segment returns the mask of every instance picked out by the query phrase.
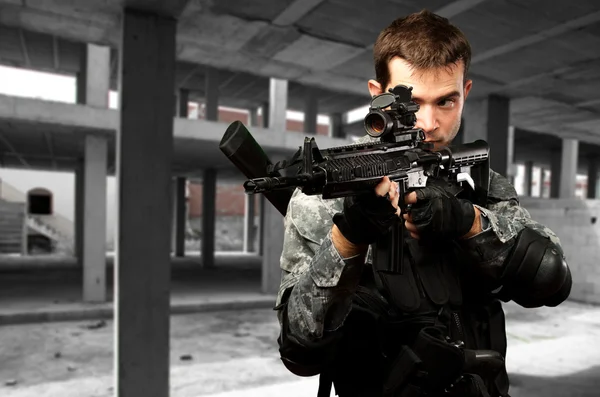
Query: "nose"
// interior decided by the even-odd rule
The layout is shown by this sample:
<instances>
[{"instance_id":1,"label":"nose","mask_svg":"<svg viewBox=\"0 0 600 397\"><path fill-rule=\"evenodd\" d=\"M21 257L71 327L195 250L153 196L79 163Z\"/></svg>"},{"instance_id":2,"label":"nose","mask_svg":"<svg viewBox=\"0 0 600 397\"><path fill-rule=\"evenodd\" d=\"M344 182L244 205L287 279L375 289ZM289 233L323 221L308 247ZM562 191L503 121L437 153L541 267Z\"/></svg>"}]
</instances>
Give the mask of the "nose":
<instances>
[{"instance_id":1,"label":"nose","mask_svg":"<svg viewBox=\"0 0 600 397\"><path fill-rule=\"evenodd\" d=\"M435 114L433 107L428 105L421 106L416 114L417 120L415 127L423 130L428 140L432 138L431 134L438 126L437 120Z\"/></svg>"}]
</instances>

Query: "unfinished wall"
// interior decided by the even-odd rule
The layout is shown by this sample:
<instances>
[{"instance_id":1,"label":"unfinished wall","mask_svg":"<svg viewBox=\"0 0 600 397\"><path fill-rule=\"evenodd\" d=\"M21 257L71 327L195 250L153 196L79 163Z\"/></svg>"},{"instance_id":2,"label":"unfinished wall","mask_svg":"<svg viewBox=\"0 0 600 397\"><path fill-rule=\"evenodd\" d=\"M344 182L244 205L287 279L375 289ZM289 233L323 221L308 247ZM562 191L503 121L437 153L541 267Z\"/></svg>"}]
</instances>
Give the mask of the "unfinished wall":
<instances>
[{"instance_id":1,"label":"unfinished wall","mask_svg":"<svg viewBox=\"0 0 600 397\"><path fill-rule=\"evenodd\" d=\"M554 231L559 237L572 272L573 280L573 286L570 299L591 303L600 303L600 200L562 199L545 199L521 197L521 205L529 211L533 219L545 225Z\"/></svg>"}]
</instances>

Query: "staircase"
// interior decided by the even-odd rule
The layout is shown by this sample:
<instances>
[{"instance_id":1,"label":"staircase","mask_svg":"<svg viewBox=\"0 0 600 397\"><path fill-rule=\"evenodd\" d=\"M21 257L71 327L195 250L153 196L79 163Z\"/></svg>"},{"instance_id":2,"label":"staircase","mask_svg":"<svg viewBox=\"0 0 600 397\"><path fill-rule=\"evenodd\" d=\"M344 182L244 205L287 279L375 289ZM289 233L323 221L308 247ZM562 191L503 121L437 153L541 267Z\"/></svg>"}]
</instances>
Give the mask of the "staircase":
<instances>
[{"instance_id":1,"label":"staircase","mask_svg":"<svg viewBox=\"0 0 600 397\"><path fill-rule=\"evenodd\" d=\"M23 246L24 240L24 233L25 203L9 202L0 200L0 254L19 254L23 253L25 247Z\"/></svg>"},{"instance_id":2,"label":"staircase","mask_svg":"<svg viewBox=\"0 0 600 397\"><path fill-rule=\"evenodd\" d=\"M74 237L73 222L61 215L56 213L49 215L34 215L26 214L26 205L27 199L25 194L11 185L5 182L0 180L0 202L3 206L5 212L0 213L2 219L7 218L6 231L0 219L0 240L5 240L10 241L13 246L16 244L20 247L16 252L14 247L10 248L13 252L26 253L27 250L20 248L24 242L23 219L27 228L26 232L29 237L40 236L46 236L52 243L53 251L68 254L73 254L74 250L73 237ZM18 237L14 230L18 221L20 233L19 231ZM0 253L4 252L0 247Z\"/></svg>"}]
</instances>

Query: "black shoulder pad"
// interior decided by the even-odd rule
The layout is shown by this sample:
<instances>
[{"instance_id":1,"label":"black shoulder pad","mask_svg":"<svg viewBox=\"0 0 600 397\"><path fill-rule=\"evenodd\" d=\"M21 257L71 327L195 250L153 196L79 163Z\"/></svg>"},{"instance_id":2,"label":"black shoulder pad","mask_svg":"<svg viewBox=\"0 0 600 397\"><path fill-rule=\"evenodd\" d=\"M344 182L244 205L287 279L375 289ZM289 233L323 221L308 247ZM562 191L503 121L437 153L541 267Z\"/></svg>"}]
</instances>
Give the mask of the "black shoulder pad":
<instances>
[{"instance_id":1,"label":"black shoulder pad","mask_svg":"<svg viewBox=\"0 0 600 397\"><path fill-rule=\"evenodd\" d=\"M569 280L569 269L560 249L548 238L543 236L531 228L524 228L519 234L511 253L507 259L502 277L503 287L503 295L521 305L525 307L539 307L547 304L546 300L552 297L556 300L556 295Z\"/></svg>"}]
</instances>

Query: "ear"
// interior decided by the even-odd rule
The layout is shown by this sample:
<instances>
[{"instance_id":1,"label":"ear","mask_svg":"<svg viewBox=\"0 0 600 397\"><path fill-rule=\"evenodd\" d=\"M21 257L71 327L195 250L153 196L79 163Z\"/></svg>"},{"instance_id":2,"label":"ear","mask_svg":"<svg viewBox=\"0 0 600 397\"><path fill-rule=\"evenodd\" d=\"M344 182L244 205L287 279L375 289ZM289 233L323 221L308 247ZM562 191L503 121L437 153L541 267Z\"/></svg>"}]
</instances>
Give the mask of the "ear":
<instances>
[{"instance_id":1,"label":"ear","mask_svg":"<svg viewBox=\"0 0 600 397\"><path fill-rule=\"evenodd\" d=\"M464 99L466 99L472 87L472 80L469 79L468 81L467 79L464 85Z\"/></svg>"},{"instance_id":2,"label":"ear","mask_svg":"<svg viewBox=\"0 0 600 397\"><path fill-rule=\"evenodd\" d=\"M368 81L368 87L371 97L373 97L382 93L383 93L383 91L380 83L373 79L372 79Z\"/></svg>"}]
</instances>

